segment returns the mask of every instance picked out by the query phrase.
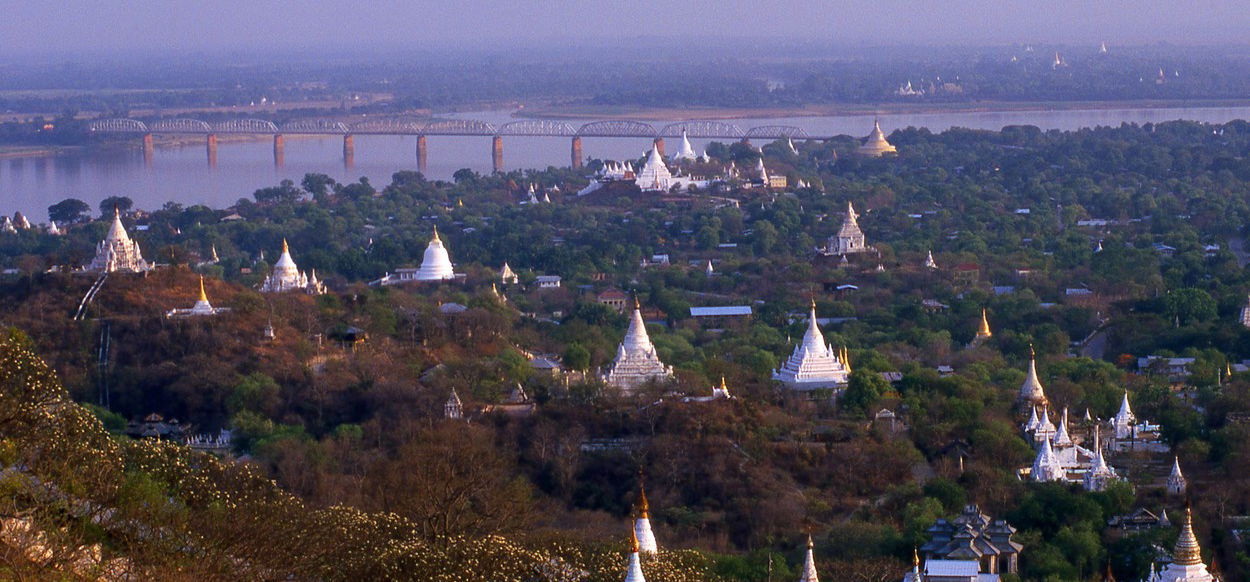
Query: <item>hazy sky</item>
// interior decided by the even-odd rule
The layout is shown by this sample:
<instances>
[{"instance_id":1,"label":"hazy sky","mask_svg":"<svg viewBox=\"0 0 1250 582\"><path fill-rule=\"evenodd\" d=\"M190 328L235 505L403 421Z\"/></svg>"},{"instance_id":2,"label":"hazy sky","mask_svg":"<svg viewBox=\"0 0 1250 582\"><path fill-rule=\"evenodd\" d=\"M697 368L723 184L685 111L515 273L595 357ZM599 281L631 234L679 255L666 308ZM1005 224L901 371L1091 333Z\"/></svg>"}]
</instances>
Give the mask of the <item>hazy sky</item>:
<instances>
[{"instance_id":1,"label":"hazy sky","mask_svg":"<svg viewBox=\"0 0 1250 582\"><path fill-rule=\"evenodd\" d=\"M839 45L869 41L875 44L997 44L1028 42L1138 44L1162 41L1183 44L1247 43L1250 26L1250 2L1195 0L884 0L862 1L812 0L746 0L638 2L587 0L297 1L249 0L66 0L53 2L0 0L0 55L65 52L89 55L121 50L177 52L274 48L455 48L487 48L510 44L616 41L645 36L762 38L779 36Z\"/></svg>"}]
</instances>

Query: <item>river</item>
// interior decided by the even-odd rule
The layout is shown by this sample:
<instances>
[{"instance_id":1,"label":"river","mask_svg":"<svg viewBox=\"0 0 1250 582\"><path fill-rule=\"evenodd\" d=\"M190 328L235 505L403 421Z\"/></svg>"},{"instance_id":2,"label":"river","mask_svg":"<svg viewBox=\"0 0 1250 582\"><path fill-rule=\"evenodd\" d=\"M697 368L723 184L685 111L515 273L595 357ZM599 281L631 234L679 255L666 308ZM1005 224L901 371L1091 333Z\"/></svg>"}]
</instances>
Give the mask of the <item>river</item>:
<instances>
[{"instance_id":1,"label":"river","mask_svg":"<svg viewBox=\"0 0 1250 582\"><path fill-rule=\"evenodd\" d=\"M66 198L79 198L94 206L110 195L130 196L139 208L154 209L171 200L185 205L200 204L221 208L288 177L298 183L306 172L321 172L341 181L354 181L365 175L378 187L388 184L394 171L416 170L415 136L356 136L354 162L349 168L343 161L341 137L286 138L284 165L275 167L270 140L219 144L216 167L209 167L204 146L158 147L150 164L144 161L141 150L87 150L58 156L0 159L0 213L10 215L19 210L35 221L46 221L47 207ZM1006 125L1034 125L1044 129L1070 130L1085 127L1166 121L1180 119L1217 123L1250 118L1250 107L1205 107L1123 108L1020 111L905 113L880 115L884 131L910 126L926 127L935 132L954 127L997 130ZM481 172L491 171L490 138L480 137L429 137L427 175L433 179L449 179L456 170L465 167ZM570 156L569 138L506 137L504 141L504 166L509 169L568 165ZM743 129L761 125L796 125L815 135L866 135L871 127L871 116L829 116L731 120ZM643 156L651 141L639 138L585 138L583 145L584 155L601 158L622 159ZM492 111L457 115L498 124L512 120L510 112ZM702 150L710 140L692 140L695 150Z\"/></svg>"}]
</instances>

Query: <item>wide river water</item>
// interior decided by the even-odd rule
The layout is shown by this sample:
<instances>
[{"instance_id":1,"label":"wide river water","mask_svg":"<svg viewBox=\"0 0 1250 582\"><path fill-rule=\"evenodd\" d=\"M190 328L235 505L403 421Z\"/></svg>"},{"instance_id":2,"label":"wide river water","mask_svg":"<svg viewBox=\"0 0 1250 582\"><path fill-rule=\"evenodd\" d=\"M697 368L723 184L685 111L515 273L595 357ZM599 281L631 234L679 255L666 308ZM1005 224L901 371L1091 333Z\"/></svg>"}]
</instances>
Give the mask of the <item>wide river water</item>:
<instances>
[{"instance_id":1,"label":"wide river water","mask_svg":"<svg viewBox=\"0 0 1250 582\"><path fill-rule=\"evenodd\" d=\"M340 181L354 181L365 175L378 188L387 184L395 171L416 169L415 136L355 136L355 154L352 166L344 164L341 137L287 137L283 166L275 166L271 140L219 144L216 167L209 166L204 144L181 147L158 147L150 164L145 162L140 147L129 150L88 150L60 156L0 159L0 213L10 215L19 210L35 221L46 221L47 207L66 198L80 198L95 207L101 199L115 195L130 196L139 208L154 209L169 201L223 207L288 177L298 183L307 172L324 173ZM1059 130L1183 119L1214 123L1250 118L1250 107L1124 108L1077 110L910 113L879 116L884 131L911 126L940 131L953 127L997 130L1006 125L1030 125ZM491 171L490 137L429 137L427 175L432 179L449 179L456 170L465 167L481 172ZM504 142L504 166L509 169L568 165L571 159L569 138L505 137ZM860 115L730 120L743 129L763 125L795 125L814 135L867 135L873 118ZM651 140L638 138L584 138L583 155L619 160L642 156ZM512 120L510 112L492 111L457 115L498 124ZM692 140L695 149L701 151L710 140ZM670 137L668 150L677 146Z\"/></svg>"}]
</instances>

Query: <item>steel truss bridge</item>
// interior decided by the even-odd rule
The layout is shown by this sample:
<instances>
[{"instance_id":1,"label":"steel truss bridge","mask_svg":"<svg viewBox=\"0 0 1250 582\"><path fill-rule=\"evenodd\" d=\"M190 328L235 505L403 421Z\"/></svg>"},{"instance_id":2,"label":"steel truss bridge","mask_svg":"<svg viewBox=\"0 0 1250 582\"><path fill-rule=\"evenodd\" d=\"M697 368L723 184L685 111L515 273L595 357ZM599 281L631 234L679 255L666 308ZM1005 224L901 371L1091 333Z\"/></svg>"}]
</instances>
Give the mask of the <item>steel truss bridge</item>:
<instances>
[{"instance_id":1,"label":"steel truss bridge","mask_svg":"<svg viewBox=\"0 0 1250 582\"><path fill-rule=\"evenodd\" d=\"M90 132L98 134L142 136L145 161L151 162L153 155L153 135L205 135L209 166L216 166L218 135L272 136L275 165L284 164L286 135L342 135L344 163L351 165L354 159L354 135L396 135L417 137L416 155L420 172L425 171L428 148L427 136L475 136L491 138L491 155L495 171L503 171L503 140L504 136L571 137L571 164L580 168L584 160L582 153L582 138L652 138L659 153L664 154L664 138L685 136L706 139L768 140L783 139L828 139L832 136L811 136L803 128L784 125L766 125L743 129L732 123L710 120L696 120L671 123L659 127L635 120L613 120L593 121L577 126L558 120L519 120L498 125L472 119L446 119L418 120L399 118L374 118L348 123L331 119L303 119L280 124L261 119L237 119L211 123L191 118L170 118L148 121L124 118L96 119L88 125Z\"/></svg>"},{"instance_id":2,"label":"steel truss bridge","mask_svg":"<svg viewBox=\"0 0 1250 582\"><path fill-rule=\"evenodd\" d=\"M827 139L831 136L811 136L803 128L784 125L768 125L743 129L732 123L708 120L684 121L672 123L659 127L639 121L627 120L593 121L577 126L559 120L520 120L499 125L468 119L409 120L390 118L368 119L352 123L323 119L298 120L279 125L263 119L240 119L211 123L196 119L172 118L147 122L135 119L113 118L92 121L89 125L90 132L102 134L225 135L238 134L261 135L380 135L443 136L526 136L571 137L647 138L681 137L683 130L691 138L714 139Z\"/></svg>"}]
</instances>

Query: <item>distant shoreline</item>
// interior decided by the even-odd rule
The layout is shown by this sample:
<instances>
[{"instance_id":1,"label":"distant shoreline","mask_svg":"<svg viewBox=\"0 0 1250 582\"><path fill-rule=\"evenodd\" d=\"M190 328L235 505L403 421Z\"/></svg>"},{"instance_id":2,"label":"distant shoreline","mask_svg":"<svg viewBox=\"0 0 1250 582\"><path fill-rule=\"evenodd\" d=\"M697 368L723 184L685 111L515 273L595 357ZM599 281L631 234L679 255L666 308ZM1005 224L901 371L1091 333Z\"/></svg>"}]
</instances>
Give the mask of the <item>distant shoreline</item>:
<instances>
[{"instance_id":1,"label":"distant shoreline","mask_svg":"<svg viewBox=\"0 0 1250 582\"><path fill-rule=\"evenodd\" d=\"M1175 100L1039 102L982 102L935 104L892 103L871 105L849 104L830 104L775 108L659 108L583 105L552 105L536 106L517 110L513 116L524 118L549 119L589 119L626 118L641 121L677 121L693 119L760 119L794 117L855 116L909 114L1054 111L1135 109L1170 109L1250 107L1250 99L1232 99L1228 100Z\"/></svg>"}]
</instances>

